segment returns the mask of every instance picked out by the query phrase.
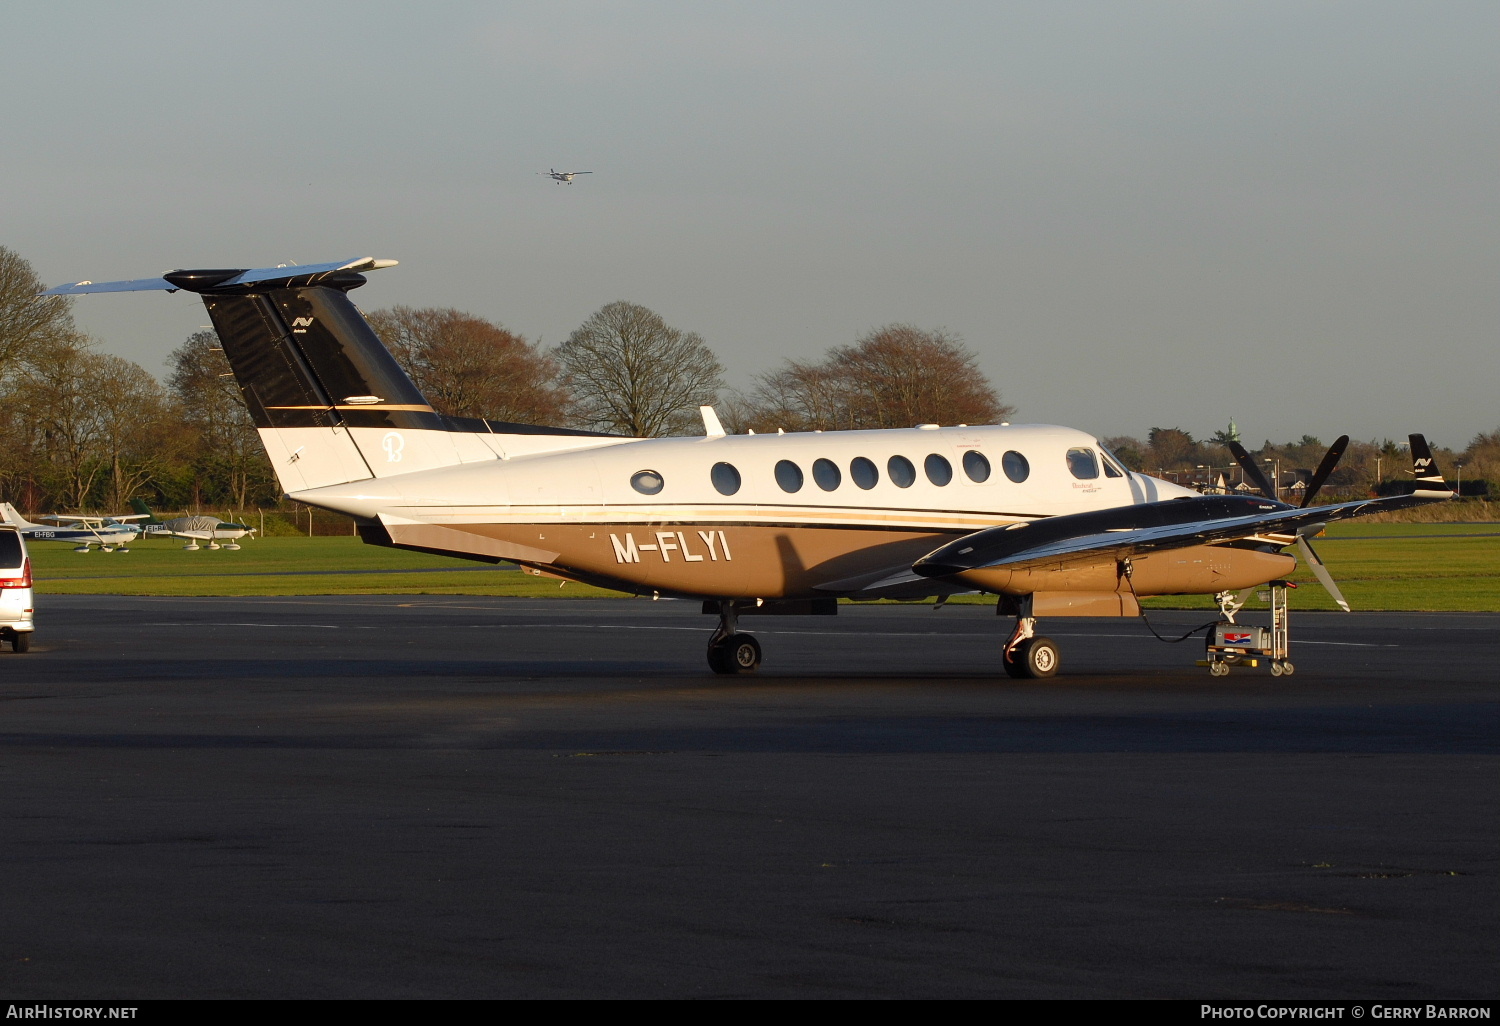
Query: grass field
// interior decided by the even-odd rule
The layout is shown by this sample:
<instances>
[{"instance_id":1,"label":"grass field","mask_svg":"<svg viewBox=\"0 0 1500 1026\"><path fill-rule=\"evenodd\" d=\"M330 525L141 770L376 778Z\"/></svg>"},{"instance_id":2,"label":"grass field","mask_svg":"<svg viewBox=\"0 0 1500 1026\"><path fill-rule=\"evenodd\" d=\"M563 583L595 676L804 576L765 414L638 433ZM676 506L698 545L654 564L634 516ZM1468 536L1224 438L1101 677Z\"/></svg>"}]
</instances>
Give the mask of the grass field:
<instances>
[{"instance_id":1,"label":"grass field","mask_svg":"<svg viewBox=\"0 0 1500 1026\"><path fill-rule=\"evenodd\" d=\"M504 564L498 567L449 558L365 545L351 537L279 537L247 541L239 551L183 551L178 542L155 539L135 543L128 554L76 554L68 545L42 542L30 544L37 593L189 596L414 594L584 598L618 594L590 587L525 576ZM1375 610L1500 611L1500 523L1337 524L1315 545L1355 609ZM1295 609L1337 608L1303 567L1292 578L1303 586L1294 598ZM1212 600L1206 596L1147 600L1152 608L1212 608ZM994 601L990 597L960 597L952 601Z\"/></svg>"}]
</instances>

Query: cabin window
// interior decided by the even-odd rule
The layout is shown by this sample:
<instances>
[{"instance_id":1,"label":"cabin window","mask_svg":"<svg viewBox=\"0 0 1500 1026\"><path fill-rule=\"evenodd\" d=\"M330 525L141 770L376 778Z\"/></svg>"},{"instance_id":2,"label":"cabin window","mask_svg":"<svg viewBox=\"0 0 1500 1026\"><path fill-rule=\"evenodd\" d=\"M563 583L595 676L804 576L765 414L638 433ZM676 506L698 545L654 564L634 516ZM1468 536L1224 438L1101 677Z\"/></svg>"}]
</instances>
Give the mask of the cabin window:
<instances>
[{"instance_id":1,"label":"cabin window","mask_svg":"<svg viewBox=\"0 0 1500 1026\"><path fill-rule=\"evenodd\" d=\"M982 483L988 480L991 473L991 467L987 458L981 453L975 450L969 450L964 453L962 460L964 470L969 479L976 483Z\"/></svg>"},{"instance_id":2,"label":"cabin window","mask_svg":"<svg viewBox=\"0 0 1500 1026\"><path fill-rule=\"evenodd\" d=\"M662 491L664 484L664 479L659 473L653 470L643 470L631 476L631 486L640 493L648 495L655 495Z\"/></svg>"},{"instance_id":3,"label":"cabin window","mask_svg":"<svg viewBox=\"0 0 1500 1026\"><path fill-rule=\"evenodd\" d=\"M1021 453L1014 451L1006 451L1002 458L1002 467L1007 477L1014 483L1023 483L1029 476L1029 461Z\"/></svg>"},{"instance_id":4,"label":"cabin window","mask_svg":"<svg viewBox=\"0 0 1500 1026\"><path fill-rule=\"evenodd\" d=\"M735 467L725 462L717 462L711 469L711 480L718 493L728 496L737 493L741 486L741 475Z\"/></svg>"},{"instance_id":5,"label":"cabin window","mask_svg":"<svg viewBox=\"0 0 1500 1026\"><path fill-rule=\"evenodd\" d=\"M875 487L879 480L879 471L875 464L870 460L864 457L857 457L850 462L850 477L858 487L865 490Z\"/></svg>"},{"instance_id":6,"label":"cabin window","mask_svg":"<svg viewBox=\"0 0 1500 1026\"><path fill-rule=\"evenodd\" d=\"M929 454L924 461L924 469L927 477L934 485L944 486L951 482L953 475L953 470L950 462L944 457L938 454Z\"/></svg>"},{"instance_id":7,"label":"cabin window","mask_svg":"<svg viewBox=\"0 0 1500 1026\"><path fill-rule=\"evenodd\" d=\"M841 472L836 464L826 458L820 458L814 461L812 469L813 478L820 488L826 491L834 491L841 482Z\"/></svg>"},{"instance_id":8,"label":"cabin window","mask_svg":"<svg viewBox=\"0 0 1500 1026\"><path fill-rule=\"evenodd\" d=\"M887 464L887 473L892 482L902 488L910 487L916 480L916 469L910 460L903 456L897 455L890 458Z\"/></svg>"},{"instance_id":9,"label":"cabin window","mask_svg":"<svg viewBox=\"0 0 1500 1026\"><path fill-rule=\"evenodd\" d=\"M778 484L785 492L794 493L800 490L804 482L803 472L797 464L788 460L781 460L775 466L774 475Z\"/></svg>"},{"instance_id":10,"label":"cabin window","mask_svg":"<svg viewBox=\"0 0 1500 1026\"><path fill-rule=\"evenodd\" d=\"M1099 468L1097 459L1093 451L1087 448L1072 448L1067 451L1066 457L1069 470L1074 477L1083 480L1095 479L1099 477Z\"/></svg>"}]
</instances>

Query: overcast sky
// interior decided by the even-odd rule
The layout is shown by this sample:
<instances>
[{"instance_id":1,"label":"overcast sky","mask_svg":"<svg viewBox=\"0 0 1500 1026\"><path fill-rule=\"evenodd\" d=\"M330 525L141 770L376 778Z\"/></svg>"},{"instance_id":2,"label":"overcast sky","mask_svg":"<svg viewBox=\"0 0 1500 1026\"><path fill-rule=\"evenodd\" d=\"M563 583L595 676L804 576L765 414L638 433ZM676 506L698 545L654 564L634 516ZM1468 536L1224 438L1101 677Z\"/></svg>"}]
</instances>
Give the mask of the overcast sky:
<instances>
[{"instance_id":1,"label":"overcast sky","mask_svg":"<svg viewBox=\"0 0 1500 1026\"><path fill-rule=\"evenodd\" d=\"M705 337L741 387L789 356L807 357L893 320L947 329L964 337L1021 421L1063 423L1108 436L1176 425L1203 437L1234 417L1250 442L1299 436L1401 437L1416 429L1451 447L1500 425L1500 62L1500 3L1483 2L840 3L10 3L0 15L0 242L30 259L45 282L141 277L179 266L250 266L368 256L400 259L354 296L367 309L395 304L460 307L552 345L607 301L630 299ZM207 318L198 301L179 293L84 297L74 312L104 348L160 372L168 352ZM550 167L595 172L566 187L535 174Z\"/></svg>"}]
</instances>

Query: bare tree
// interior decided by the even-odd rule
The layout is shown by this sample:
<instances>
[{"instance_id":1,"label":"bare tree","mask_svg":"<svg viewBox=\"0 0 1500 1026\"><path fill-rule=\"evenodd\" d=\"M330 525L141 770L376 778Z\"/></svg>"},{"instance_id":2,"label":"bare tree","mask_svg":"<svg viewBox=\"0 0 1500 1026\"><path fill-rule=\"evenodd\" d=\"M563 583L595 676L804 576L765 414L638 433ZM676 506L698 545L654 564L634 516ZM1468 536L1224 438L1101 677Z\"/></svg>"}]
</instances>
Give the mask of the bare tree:
<instances>
[{"instance_id":1,"label":"bare tree","mask_svg":"<svg viewBox=\"0 0 1500 1026\"><path fill-rule=\"evenodd\" d=\"M132 362L114 355L90 354L86 375L92 392L99 462L107 479L106 507L119 511L149 483L158 477L171 463L181 444L182 420L161 383L145 369Z\"/></svg>"},{"instance_id":2,"label":"bare tree","mask_svg":"<svg viewBox=\"0 0 1500 1026\"><path fill-rule=\"evenodd\" d=\"M535 344L497 324L453 309L420 309L400 306L372 313L368 319L374 330L438 411L452 416L479 417L530 424L555 424L567 417L568 395L559 381L560 367Z\"/></svg>"},{"instance_id":3,"label":"bare tree","mask_svg":"<svg viewBox=\"0 0 1500 1026\"><path fill-rule=\"evenodd\" d=\"M977 365L976 358L957 337L941 330L927 331L905 324L893 324L869 333L852 345L834 347L821 363L791 360L782 369L762 375L751 397L750 425L760 429L816 430L908 427L918 423L981 424L1000 422L1013 413Z\"/></svg>"},{"instance_id":4,"label":"bare tree","mask_svg":"<svg viewBox=\"0 0 1500 1026\"><path fill-rule=\"evenodd\" d=\"M553 352L563 366L579 420L594 427L642 438L688 431L700 405L714 403L722 386L722 366L699 334L669 327L659 315L640 305L618 300L598 310Z\"/></svg>"},{"instance_id":5,"label":"bare tree","mask_svg":"<svg viewBox=\"0 0 1500 1026\"><path fill-rule=\"evenodd\" d=\"M214 331L198 331L189 336L170 356L168 383L189 436L184 443L192 452L195 506L201 504L203 487L207 483L211 492L231 500L236 509L248 507L252 492L260 492L272 479L270 464Z\"/></svg>"},{"instance_id":6,"label":"bare tree","mask_svg":"<svg viewBox=\"0 0 1500 1026\"><path fill-rule=\"evenodd\" d=\"M38 298L36 294L45 287L37 277L29 263L13 251L0 245L0 377L13 372L19 361L46 345L56 343L67 343L75 334L70 308L70 301L62 297Z\"/></svg>"},{"instance_id":7,"label":"bare tree","mask_svg":"<svg viewBox=\"0 0 1500 1026\"><path fill-rule=\"evenodd\" d=\"M86 339L76 338L35 352L13 377L6 391L7 405L15 408L16 446L29 456L28 477L39 478L57 503L76 510L90 508L98 500L113 508L120 508L169 467L176 452L181 420L160 383L142 367L120 357L92 352Z\"/></svg>"}]
</instances>

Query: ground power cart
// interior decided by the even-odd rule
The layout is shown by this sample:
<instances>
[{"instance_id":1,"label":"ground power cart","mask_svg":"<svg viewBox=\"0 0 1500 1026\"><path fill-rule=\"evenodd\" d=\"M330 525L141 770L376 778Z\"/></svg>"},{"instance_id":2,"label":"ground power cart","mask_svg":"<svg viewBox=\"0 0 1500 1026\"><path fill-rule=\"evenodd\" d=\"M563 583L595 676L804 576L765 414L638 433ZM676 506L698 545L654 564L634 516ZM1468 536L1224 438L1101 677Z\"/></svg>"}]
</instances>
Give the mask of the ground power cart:
<instances>
[{"instance_id":1,"label":"ground power cart","mask_svg":"<svg viewBox=\"0 0 1500 1026\"><path fill-rule=\"evenodd\" d=\"M1206 658L1197 664L1207 666L1212 676L1226 676L1232 666L1258 667L1262 659L1268 660L1273 676L1291 675L1295 670L1289 659L1289 631L1287 598L1288 582L1277 581L1262 596L1269 599L1272 623L1270 627L1237 624L1230 620L1222 621L1214 625L1206 640Z\"/></svg>"}]
</instances>

